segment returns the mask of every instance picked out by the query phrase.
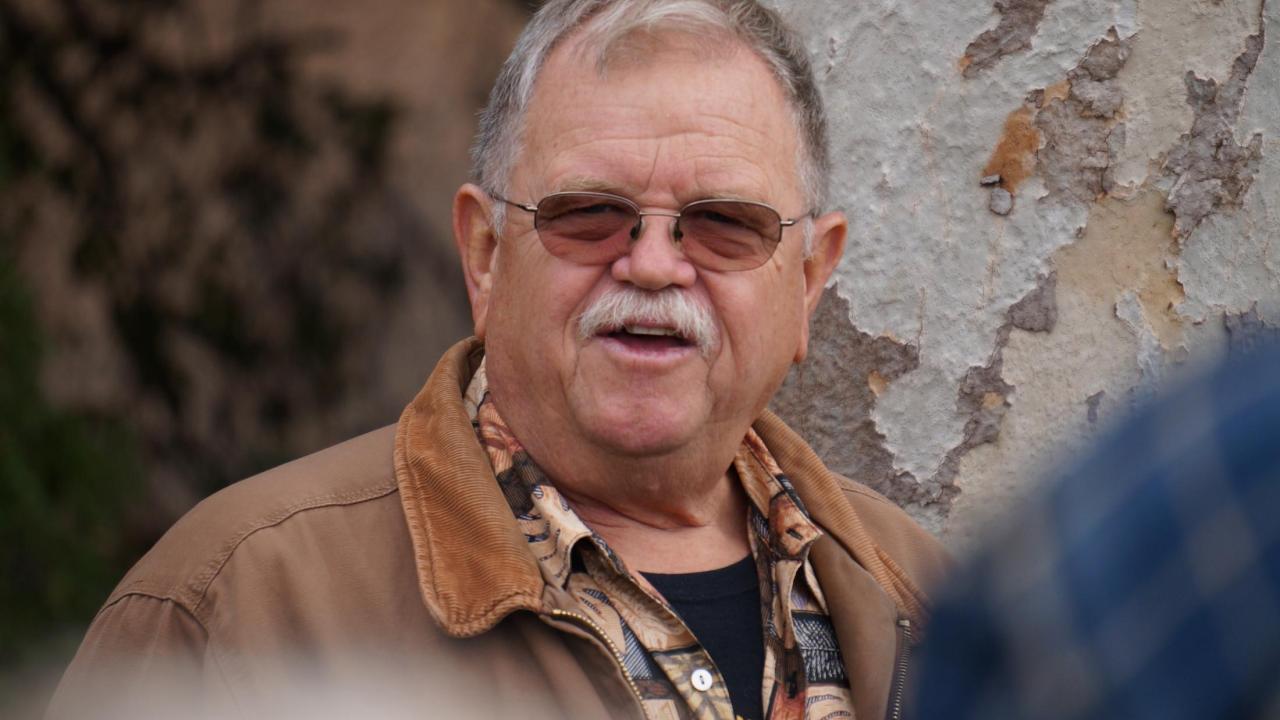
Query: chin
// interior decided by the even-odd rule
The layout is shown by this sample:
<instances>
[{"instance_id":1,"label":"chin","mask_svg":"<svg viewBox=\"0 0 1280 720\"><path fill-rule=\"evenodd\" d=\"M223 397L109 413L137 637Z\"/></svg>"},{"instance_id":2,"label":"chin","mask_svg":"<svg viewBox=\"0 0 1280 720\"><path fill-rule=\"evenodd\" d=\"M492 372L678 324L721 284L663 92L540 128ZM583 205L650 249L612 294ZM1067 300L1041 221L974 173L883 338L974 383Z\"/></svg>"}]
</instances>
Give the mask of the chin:
<instances>
[{"instance_id":1,"label":"chin","mask_svg":"<svg viewBox=\"0 0 1280 720\"><path fill-rule=\"evenodd\" d=\"M599 417L584 426L585 434L591 441L617 455L640 458L660 456L673 453L688 445L696 439L697 430L705 424L695 422L687 416L647 414L615 414L611 417Z\"/></svg>"},{"instance_id":2,"label":"chin","mask_svg":"<svg viewBox=\"0 0 1280 720\"><path fill-rule=\"evenodd\" d=\"M582 436L594 445L620 455L642 457L668 454L696 440L708 429L711 407L706 391L690 390L691 383L633 381L628 383L606 382L588 382L577 385L569 397L569 409Z\"/></svg>"}]
</instances>

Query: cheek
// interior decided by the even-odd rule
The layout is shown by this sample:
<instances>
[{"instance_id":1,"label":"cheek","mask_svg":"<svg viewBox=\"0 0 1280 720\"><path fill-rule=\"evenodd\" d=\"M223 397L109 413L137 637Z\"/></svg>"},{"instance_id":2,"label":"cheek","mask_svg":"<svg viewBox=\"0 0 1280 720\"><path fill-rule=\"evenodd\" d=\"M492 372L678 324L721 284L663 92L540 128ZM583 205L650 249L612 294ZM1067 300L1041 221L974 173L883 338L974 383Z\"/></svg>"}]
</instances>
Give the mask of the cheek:
<instances>
[{"instance_id":1,"label":"cheek","mask_svg":"<svg viewBox=\"0 0 1280 720\"><path fill-rule=\"evenodd\" d=\"M798 335L803 314L803 292L796 284L777 278L774 282L731 288L719 294L721 311L731 345L735 352L751 350L751 357L739 359L745 361L763 357L761 353L768 348L787 343ZM764 356L772 355L764 351Z\"/></svg>"},{"instance_id":2,"label":"cheek","mask_svg":"<svg viewBox=\"0 0 1280 720\"><path fill-rule=\"evenodd\" d=\"M496 277L491 314L499 319L491 321L491 337L495 334L507 341L528 347L540 357L551 349L576 338L576 319L589 295L600 279L601 269L565 263L535 249L500 259L499 272Z\"/></svg>"},{"instance_id":3,"label":"cheek","mask_svg":"<svg viewBox=\"0 0 1280 720\"><path fill-rule=\"evenodd\" d=\"M718 308L725 332L724 345L716 373L716 384L723 387L731 384L735 386L735 394L756 386L762 389L774 385L784 376L793 361L800 341L804 320L802 287L779 278L776 282L732 289L722 288L723 292L712 294L718 301Z\"/></svg>"}]
</instances>

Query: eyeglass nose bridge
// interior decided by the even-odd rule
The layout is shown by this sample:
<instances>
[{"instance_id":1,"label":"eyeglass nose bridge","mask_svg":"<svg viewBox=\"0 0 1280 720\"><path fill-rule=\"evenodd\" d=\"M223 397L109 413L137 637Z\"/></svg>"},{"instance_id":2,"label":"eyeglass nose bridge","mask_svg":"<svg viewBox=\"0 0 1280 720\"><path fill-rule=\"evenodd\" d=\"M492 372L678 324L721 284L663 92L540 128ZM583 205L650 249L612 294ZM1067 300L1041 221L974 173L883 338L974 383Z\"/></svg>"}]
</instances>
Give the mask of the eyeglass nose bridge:
<instances>
[{"instance_id":1,"label":"eyeglass nose bridge","mask_svg":"<svg viewBox=\"0 0 1280 720\"><path fill-rule=\"evenodd\" d=\"M636 209L636 223L632 228L630 232L630 238L633 242L637 240L643 231L644 217L651 216L668 217L674 219L671 236L676 245L681 243L683 233L680 227L681 212L659 211L643 211Z\"/></svg>"}]
</instances>

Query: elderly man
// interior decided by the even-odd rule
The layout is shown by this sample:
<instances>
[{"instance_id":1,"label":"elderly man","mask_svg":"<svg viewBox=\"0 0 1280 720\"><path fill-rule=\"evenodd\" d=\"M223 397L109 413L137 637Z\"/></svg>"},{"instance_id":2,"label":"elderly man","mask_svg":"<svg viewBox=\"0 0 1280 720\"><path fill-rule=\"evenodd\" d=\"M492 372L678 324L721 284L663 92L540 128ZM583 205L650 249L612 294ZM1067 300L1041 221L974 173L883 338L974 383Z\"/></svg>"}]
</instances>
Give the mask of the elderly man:
<instances>
[{"instance_id":1,"label":"elderly man","mask_svg":"<svg viewBox=\"0 0 1280 720\"><path fill-rule=\"evenodd\" d=\"M322 710L341 707L342 688L360 687L360 710L495 717L801 718L897 716L913 637L927 610L924 592L948 562L936 542L884 498L830 472L800 439L765 409L790 365L806 356L809 319L843 248L847 220L838 212L823 213L827 169L824 114L802 46L772 13L746 0L551 0L537 13L505 66L485 112L475 154L476 183L461 187L453 205L454 231L473 311L476 336L449 351L396 424L233 486L193 509L124 580L98 615L54 702L55 715L109 688L143 688L130 697L152 697L179 686L196 689L207 710L293 707L323 696Z\"/></svg>"}]
</instances>

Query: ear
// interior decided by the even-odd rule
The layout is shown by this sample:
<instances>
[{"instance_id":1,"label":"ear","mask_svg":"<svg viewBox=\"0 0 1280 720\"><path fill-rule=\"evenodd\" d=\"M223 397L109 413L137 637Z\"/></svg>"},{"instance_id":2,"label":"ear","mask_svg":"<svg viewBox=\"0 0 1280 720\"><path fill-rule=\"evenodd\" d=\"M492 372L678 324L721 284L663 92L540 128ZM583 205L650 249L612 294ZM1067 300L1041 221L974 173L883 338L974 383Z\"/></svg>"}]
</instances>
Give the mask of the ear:
<instances>
[{"instance_id":1,"label":"ear","mask_svg":"<svg viewBox=\"0 0 1280 720\"><path fill-rule=\"evenodd\" d=\"M455 195L452 208L452 216L454 240L459 254L472 311L475 335L483 340L485 336L486 322L492 291L498 248L498 238L493 226L490 207L493 201L488 194L477 185L468 183L461 186Z\"/></svg>"},{"instance_id":2,"label":"ear","mask_svg":"<svg viewBox=\"0 0 1280 720\"><path fill-rule=\"evenodd\" d=\"M821 298L827 282L842 257L848 228L847 217L839 211L825 214L813 220L813 253L804 263L804 306L805 314L801 329L801 336L793 362L799 363L807 356L810 322Z\"/></svg>"}]
</instances>

